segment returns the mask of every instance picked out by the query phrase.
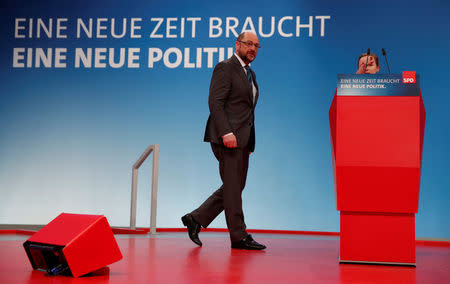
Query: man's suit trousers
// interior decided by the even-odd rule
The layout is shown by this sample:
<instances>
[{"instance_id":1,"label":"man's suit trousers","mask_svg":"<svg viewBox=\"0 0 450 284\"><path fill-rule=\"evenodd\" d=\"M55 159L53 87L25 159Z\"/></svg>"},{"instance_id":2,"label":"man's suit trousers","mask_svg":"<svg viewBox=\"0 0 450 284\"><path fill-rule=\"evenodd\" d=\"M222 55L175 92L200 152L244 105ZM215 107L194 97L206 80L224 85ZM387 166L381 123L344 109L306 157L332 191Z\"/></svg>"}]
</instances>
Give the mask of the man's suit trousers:
<instances>
[{"instance_id":1,"label":"man's suit trousers","mask_svg":"<svg viewBox=\"0 0 450 284\"><path fill-rule=\"evenodd\" d=\"M234 242L239 241L247 237L246 227L242 207L242 192L245 186L247 176L249 157L248 147L234 148L227 148L221 144L211 143L212 150L219 163L219 170L223 185L217 190L198 208L191 213L194 219L198 222L205 228L224 210L228 229L229 229L231 241Z\"/></svg>"}]
</instances>

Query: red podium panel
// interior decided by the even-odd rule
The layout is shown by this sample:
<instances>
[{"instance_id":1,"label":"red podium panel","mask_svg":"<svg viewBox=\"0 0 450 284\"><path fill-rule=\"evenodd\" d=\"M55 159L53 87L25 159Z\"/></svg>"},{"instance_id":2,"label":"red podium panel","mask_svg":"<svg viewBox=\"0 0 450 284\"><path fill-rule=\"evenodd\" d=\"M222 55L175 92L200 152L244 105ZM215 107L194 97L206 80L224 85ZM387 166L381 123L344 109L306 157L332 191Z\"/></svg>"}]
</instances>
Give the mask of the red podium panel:
<instances>
[{"instance_id":1,"label":"red podium panel","mask_svg":"<svg viewBox=\"0 0 450 284\"><path fill-rule=\"evenodd\" d=\"M352 262L366 262L400 264L404 264L411 265L415 263L415 247L414 214L396 214L356 212L349 212L341 211L340 217L341 223L341 227L340 260Z\"/></svg>"},{"instance_id":2,"label":"red podium panel","mask_svg":"<svg viewBox=\"0 0 450 284\"><path fill-rule=\"evenodd\" d=\"M341 95L335 93L329 113L337 208L341 216L340 262L359 262L415 265L415 214L418 210L419 191L425 116L425 111L421 95L411 96L387 96Z\"/></svg>"},{"instance_id":3,"label":"red podium panel","mask_svg":"<svg viewBox=\"0 0 450 284\"><path fill-rule=\"evenodd\" d=\"M120 251L114 236L105 216L99 215L87 215L62 213L47 225L28 239L24 244L25 249L32 265L34 269L41 269L49 271L53 269L68 267L72 276L77 277L92 272L121 259L122 255Z\"/></svg>"}]
</instances>

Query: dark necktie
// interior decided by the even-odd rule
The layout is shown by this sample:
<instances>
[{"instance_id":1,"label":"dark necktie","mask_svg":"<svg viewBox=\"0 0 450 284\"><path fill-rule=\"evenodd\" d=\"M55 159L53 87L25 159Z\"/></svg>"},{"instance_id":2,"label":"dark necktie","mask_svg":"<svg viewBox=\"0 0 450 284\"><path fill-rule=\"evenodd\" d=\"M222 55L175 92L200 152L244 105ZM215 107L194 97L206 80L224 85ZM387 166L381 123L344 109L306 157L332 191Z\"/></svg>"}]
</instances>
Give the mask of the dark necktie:
<instances>
[{"instance_id":1,"label":"dark necktie","mask_svg":"<svg viewBox=\"0 0 450 284\"><path fill-rule=\"evenodd\" d=\"M251 70L249 66L247 65L244 66L244 67L246 71L248 80L249 82L251 87L252 87L252 83L253 83Z\"/></svg>"}]
</instances>

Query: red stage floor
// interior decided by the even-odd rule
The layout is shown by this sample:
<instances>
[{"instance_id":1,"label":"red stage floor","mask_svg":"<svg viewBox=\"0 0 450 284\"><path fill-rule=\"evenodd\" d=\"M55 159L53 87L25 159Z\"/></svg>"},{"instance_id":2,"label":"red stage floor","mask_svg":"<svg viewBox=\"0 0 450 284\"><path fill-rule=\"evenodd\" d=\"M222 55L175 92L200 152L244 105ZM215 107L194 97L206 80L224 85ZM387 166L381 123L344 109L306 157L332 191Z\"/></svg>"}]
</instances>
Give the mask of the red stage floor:
<instances>
[{"instance_id":1,"label":"red stage floor","mask_svg":"<svg viewBox=\"0 0 450 284\"><path fill-rule=\"evenodd\" d=\"M338 264L339 242L338 237L254 234L255 239L269 246L265 251L254 251L232 250L226 233L213 233L205 232L200 235L204 247L196 247L187 237L185 233L161 233L154 237L145 236L117 235L118 243L124 257L121 261L115 263L98 275L75 278L64 276L46 276L42 271L33 271L21 244L30 236L4 235L0 236L0 283L157 283L196 283L231 283L235 284L268 283L286 284L291 283L437 283L450 283L450 246L437 247L418 245L416 249L417 268L409 267L370 265Z\"/></svg>"}]
</instances>

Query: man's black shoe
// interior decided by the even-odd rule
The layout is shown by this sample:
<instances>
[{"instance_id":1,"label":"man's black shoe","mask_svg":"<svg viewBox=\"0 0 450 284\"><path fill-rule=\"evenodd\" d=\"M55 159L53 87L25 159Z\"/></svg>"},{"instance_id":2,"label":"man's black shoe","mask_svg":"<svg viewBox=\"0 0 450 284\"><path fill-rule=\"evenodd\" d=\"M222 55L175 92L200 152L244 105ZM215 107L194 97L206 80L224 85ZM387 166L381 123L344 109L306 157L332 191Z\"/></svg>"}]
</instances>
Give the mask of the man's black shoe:
<instances>
[{"instance_id":1,"label":"man's black shoe","mask_svg":"<svg viewBox=\"0 0 450 284\"><path fill-rule=\"evenodd\" d=\"M235 249L258 250L262 250L266 248L266 246L259 243L255 241L254 240L251 235L248 235L248 236L240 241L236 242L232 242L232 246L231 247Z\"/></svg>"},{"instance_id":2,"label":"man's black shoe","mask_svg":"<svg viewBox=\"0 0 450 284\"><path fill-rule=\"evenodd\" d=\"M196 244L200 246L202 246L202 243L199 238L198 233L200 232L201 226L197 221L195 221L191 214L187 214L181 218L182 221L185 227L186 226L188 230L188 232L189 238Z\"/></svg>"}]
</instances>

